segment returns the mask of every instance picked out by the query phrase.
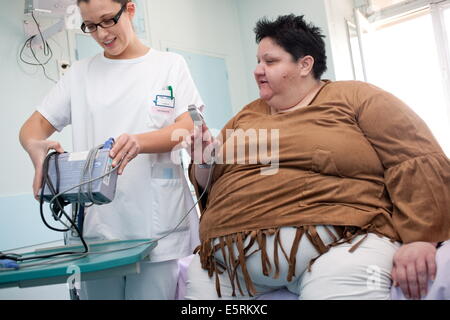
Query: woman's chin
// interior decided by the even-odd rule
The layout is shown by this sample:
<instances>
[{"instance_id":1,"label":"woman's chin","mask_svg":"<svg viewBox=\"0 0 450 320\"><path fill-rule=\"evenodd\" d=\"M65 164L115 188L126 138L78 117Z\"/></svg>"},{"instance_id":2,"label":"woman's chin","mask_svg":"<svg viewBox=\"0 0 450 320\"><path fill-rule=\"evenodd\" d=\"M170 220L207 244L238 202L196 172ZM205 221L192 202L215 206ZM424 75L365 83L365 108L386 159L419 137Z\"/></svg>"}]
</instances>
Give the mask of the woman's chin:
<instances>
[{"instance_id":1,"label":"woman's chin","mask_svg":"<svg viewBox=\"0 0 450 320\"><path fill-rule=\"evenodd\" d=\"M124 50L120 50L115 48L113 49L104 48L106 58L107 57L113 59L119 59L121 57Z\"/></svg>"},{"instance_id":2,"label":"woman's chin","mask_svg":"<svg viewBox=\"0 0 450 320\"><path fill-rule=\"evenodd\" d=\"M260 92L259 94L261 99L267 102L272 98L272 94L261 91Z\"/></svg>"}]
</instances>

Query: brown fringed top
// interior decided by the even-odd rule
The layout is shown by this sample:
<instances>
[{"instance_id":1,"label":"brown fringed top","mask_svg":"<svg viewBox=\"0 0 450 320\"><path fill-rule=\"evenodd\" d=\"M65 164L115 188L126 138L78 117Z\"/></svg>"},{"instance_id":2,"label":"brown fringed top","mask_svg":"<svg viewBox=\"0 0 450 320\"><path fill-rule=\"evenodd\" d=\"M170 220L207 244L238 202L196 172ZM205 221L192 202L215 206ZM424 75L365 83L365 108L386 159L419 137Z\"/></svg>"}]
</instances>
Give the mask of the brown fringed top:
<instances>
[{"instance_id":1,"label":"brown fringed top","mask_svg":"<svg viewBox=\"0 0 450 320\"><path fill-rule=\"evenodd\" d=\"M233 285L237 284L242 295L235 268L241 266L248 293L253 296L255 290L245 266L245 258L248 253L243 244L246 237L251 237L251 244L257 241L262 254L263 271L268 274L272 266L265 251L265 235L279 233L279 228L285 226L297 226L297 235L289 253L283 252L291 271L288 278L293 276L296 256L301 236L305 234L322 255L329 247L349 240L359 234L373 232L404 243L419 241L439 242L450 239L450 162L423 121L404 103L392 95L370 84L355 81L335 82L327 81L308 106L286 113L271 114L269 105L259 99L249 104L228 122L222 131L223 147L218 155L219 163L215 165L208 195L201 204L200 234L201 244L198 249L203 267L212 275L227 270ZM342 237L326 247L317 234L314 225L334 225ZM222 266L214 257L215 251L227 249L230 256ZM194 166L190 167L190 176L198 196L202 193L194 178ZM247 137L238 141L229 129L245 132ZM264 156L265 144L270 158L271 149L273 158L270 164ZM274 265L278 269L278 252L274 252ZM230 248L234 242L239 250L235 255ZM224 158L228 154L234 156L234 162ZM239 147L245 147L245 154L238 154ZM217 290L220 296L220 286L216 277ZM214 239L219 239L217 244L213 244Z\"/></svg>"}]
</instances>

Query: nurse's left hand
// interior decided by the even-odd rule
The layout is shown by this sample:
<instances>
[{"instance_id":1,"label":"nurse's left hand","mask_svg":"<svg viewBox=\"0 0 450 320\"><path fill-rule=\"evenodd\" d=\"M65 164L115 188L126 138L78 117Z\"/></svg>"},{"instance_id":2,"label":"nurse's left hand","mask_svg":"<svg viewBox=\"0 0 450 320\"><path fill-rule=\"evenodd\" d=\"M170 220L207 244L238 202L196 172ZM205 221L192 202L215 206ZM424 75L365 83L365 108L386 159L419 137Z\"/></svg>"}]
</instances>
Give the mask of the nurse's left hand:
<instances>
[{"instance_id":1,"label":"nurse's left hand","mask_svg":"<svg viewBox=\"0 0 450 320\"><path fill-rule=\"evenodd\" d=\"M126 133L121 135L117 138L115 143L113 147L110 151L110 156L113 160L112 164L114 168L120 163L118 170L118 174L121 175L123 171L127 164L139 154L141 150L141 147L136 135L132 135Z\"/></svg>"}]
</instances>

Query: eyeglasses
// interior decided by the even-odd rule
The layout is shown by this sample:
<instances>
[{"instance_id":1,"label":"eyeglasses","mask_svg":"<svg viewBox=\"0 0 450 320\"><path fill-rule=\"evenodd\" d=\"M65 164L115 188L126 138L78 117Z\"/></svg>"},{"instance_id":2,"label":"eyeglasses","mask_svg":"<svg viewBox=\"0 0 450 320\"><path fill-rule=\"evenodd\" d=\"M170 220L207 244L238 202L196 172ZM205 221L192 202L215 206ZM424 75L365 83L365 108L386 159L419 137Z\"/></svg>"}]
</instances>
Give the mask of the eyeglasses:
<instances>
[{"instance_id":1,"label":"eyeglasses","mask_svg":"<svg viewBox=\"0 0 450 320\"><path fill-rule=\"evenodd\" d=\"M126 7L125 3L121 8L119 12L111 19L105 20L97 24L93 23L89 23L85 24L84 21L81 26L81 30L85 33L92 33L96 31L97 31L98 26L101 26L103 28L108 28L113 26L117 24L122 14Z\"/></svg>"}]
</instances>

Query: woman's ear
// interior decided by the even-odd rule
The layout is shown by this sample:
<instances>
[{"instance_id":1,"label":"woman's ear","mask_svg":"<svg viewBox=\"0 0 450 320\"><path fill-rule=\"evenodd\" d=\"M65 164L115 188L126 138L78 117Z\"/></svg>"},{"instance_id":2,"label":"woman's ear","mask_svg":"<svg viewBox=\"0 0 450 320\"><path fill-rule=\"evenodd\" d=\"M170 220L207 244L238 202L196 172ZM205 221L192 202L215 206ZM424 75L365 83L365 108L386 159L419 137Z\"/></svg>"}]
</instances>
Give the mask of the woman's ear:
<instances>
[{"instance_id":1,"label":"woman's ear","mask_svg":"<svg viewBox=\"0 0 450 320\"><path fill-rule=\"evenodd\" d=\"M300 69L300 75L303 76L307 76L312 72L314 64L314 59L312 56L308 55L306 55L298 60L298 65Z\"/></svg>"}]
</instances>

